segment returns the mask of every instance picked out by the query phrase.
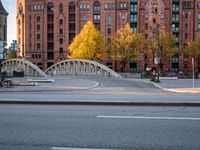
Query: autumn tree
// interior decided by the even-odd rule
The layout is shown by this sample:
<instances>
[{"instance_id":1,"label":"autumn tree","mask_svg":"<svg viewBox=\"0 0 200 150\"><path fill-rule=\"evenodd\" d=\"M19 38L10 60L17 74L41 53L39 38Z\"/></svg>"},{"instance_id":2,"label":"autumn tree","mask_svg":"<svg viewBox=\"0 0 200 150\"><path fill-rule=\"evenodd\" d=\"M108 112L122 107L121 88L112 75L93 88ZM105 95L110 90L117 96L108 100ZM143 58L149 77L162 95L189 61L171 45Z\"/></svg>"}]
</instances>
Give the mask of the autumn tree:
<instances>
[{"instance_id":1,"label":"autumn tree","mask_svg":"<svg viewBox=\"0 0 200 150\"><path fill-rule=\"evenodd\" d=\"M103 54L102 50L104 43L104 39L103 37L95 27L93 23L90 21L89 20L79 34L75 37L73 41L69 46L69 54L70 52L69 58L79 58L84 59L97 60L101 59L101 58Z\"/></svg>"},{"instance_id":2,"label":"autumn tree","mask_svg":"<svg viewBox=\"0 0 200 150\"><path fill-rule=\"evenodd\" d=\"M195 61L194 62L198 64L195 64L196 67L200 65L200 39L197 39L197 40L189 42L188 44L187 42L186 53L186 54L194 58Z\"/></svg>"},{"instance_id":3,"label":"autumn tree","mask_svg":"<svg viewBox=\"0 0 200 150\"><path fill-rule=\"evenodd\" d=\"M143 36L139 33L135 32L134 33L128 23L127 25L126 23L125 27L118 30L115 35L112 39L111 46L112 44L111 53L112 56L115 60L119 61L124 71L125 71L125 68L128 63L129 62L134 59L134 60L138 59L142 45L144 41L144 40Z\"/></svg>"},{"instance_id":4,"label":"autumn tree","mask_svg":"<svg viewBox=\"0 0 200 150\"><path fill-rule=\"evenodd\" d=\"M150 38L152 39L147 40L147 46L148 44L146 51L145 51L148 56L153 58L154 59L156 57L160 58L160 64L168 63L170 62L172 57L176 54L178 49L177 50L176 41L176 37L173 35L167 32L163 29L159 29L155 38Z\"/></svg>"}]
</instances>

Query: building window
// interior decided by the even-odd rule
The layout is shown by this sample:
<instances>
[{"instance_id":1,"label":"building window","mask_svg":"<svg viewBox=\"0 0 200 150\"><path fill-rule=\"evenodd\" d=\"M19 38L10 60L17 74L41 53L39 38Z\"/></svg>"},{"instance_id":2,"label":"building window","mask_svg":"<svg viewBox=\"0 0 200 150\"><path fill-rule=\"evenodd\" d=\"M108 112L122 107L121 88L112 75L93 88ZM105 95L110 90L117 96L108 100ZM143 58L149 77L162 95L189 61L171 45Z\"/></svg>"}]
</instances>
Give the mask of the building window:
<instances>
[{"instance_id":1,"label":"building window","mask_svg":"<svg viewBox=\"0 0 200 150\"><path fill-rule=\"evenodd\" d=\"M124 3L120 2L120 8L123 8L123 4Z\"/></svg>"},{"instance_id":2,"label":"building window","mask_svg":"<svg viewBox=\"0 0 200 150\"><path fill-rule=\"evenodd\" d=\"M68 40L69 43L67 44L71 44L71 41L72 43L74 36L75 38L76 32L76 28L75 30L76 24L75 25L76 15L76 7L74 2L70 2L69 7L69 28L70 32L68 36L69 36L69 42Z\"/></svg>"},{"instance_id":3,"label":"building window","mask_svg":"<svg viewBox=\"0 0 200 150\"><path fill-rule=\"evenodd\" d=\"M37 22L40 22L40 16L37 16Z\"/></svg>"},{"instance_id":4,"label":"building window","mask_svg":"<svg viewBox=\"0 0 200 150\"><path fill-rule=\"evenodd\" d=\"M188 23L185 23L185 30L188 30Z\"/></svg>"},{"instance_id":5,"label":"building window","mask_svg":"<svg viewBox=\"0 0 200 150\"><path fill-rule=\"evenodd\" d=\"M185 19L188 19L188 13L185 14Z\"/></svg>"},{"instance_id":6,"label":"building window","mask_svg":"<svg viewBox=\"0 0 200 150\"><path fill-rule=\"evenodd\" d=\"M123 5L124 8L127 8L127 4L125 2Z\"/></svg>"},{"instance_id":7,"label":"building window","mask_svg":"<svg viewBox=\"0 0 200 150\"><path fill-rule=\"evenodd\" d=\"M156 23L156 19L154 17L153 19L153 23L155 24Z\"/></svg>"},{"instance_id":8,"label":"building window","mask_svg":"<svg viewBox=\"0 0 200 150\"><path fill-rule=\"evenodd\" d=\"M37 43L37 49L40 49L40 43Z\"/></svg>"},{"instance_id":9,"label":"building window","mask_svg":"<svg viewBox=\"0 0 200 150\"><path fill-rule=\"evenodd\" d=\"M82 21L85 22L87 21L87 16L83 15L82 17Z\"/></svg>"},{"instance_id":10,"label":"building window","mask_svg":"<svg viewBox=\"0 0 200 150\"><path fill-rule=\"evenodd\" d=\"M197 7L200 8L200 2L197 2Z\"/></svg>"},{"instance_id":11,"label":"building window","mask_svg":"<svg viewBox=\"0 0 200 150\"><path fill-rule=\"evenodd\" d=\"M63 35L63 29L59 29L59 34L62 35Z\"/></svg>"},{"instance_id":12,"label":"building window","mask_svg":"<svg viewBox=\"0 0 200 150\"><path fill-rule=\"evenodd\" d=\"M81 10L83 8L83 4L81 3L79 7L80 7Z\"/></svg>"},{"instance_id":13,"label":"building window","mask_svg":"<svg viewBox=\"0 0 200 150\"><path fill-rule=\"evenodd\" d=\"M37 34L37 40L40 40L40 34Z\"/></svg>"},{"instance_id":14,"label":"building window","mask_svg":"<svg viewBox=\"0 0 200 150\"><path fill-rule=\"evenodd\" d=\"M188 38L188 33L185 33L185 40L189 39Z\"/></svg>"},{"instance_id":15,"label":"building window","mask_svg":"<svg viewBox=\"0 0 200 150\"><path fill-rule=\"evenodd\" d=\"M59 25L62 26L63 26L63 20L61 18L59 21Z\"/></svg>"},{"instance_id":16,"label":"building window","mask_svg":"<svg viewBox=\"0 0 200 150\"><path fill-rule=\"evenodd\" d=\"M108 15L107 22L108 26L111 26L112 24L112 16L110 15Z\"/></svg>"},{"instance_id":17,"label":"building window","mask_svg":"<svg viewBox=\"0 0 200 150\"><path fill-rule=\"evenodd\" d=\"M160 17L162 19L166 18L165 17L164 14L161 14Z\"/></svg>"},{"instance_id":18,"label":"building window","mask_svg":"<svg viewBox=\"0 0 200 150\"><path fill-rule=\"evenodd\" d=\"M59 12L60 14L63 13L63 4L60 4L59 7Z\"/></svg>"},{"instance_id":19,"label":"building window","mask_svg":"<svg viewBox=\"0 0 200 150\"><path fill-rule=\"evenodd\" d=\"M191 8L191 2L189 1L183 1L183 8Z\"/></svg>"},{"instance_id":20,"label":"building window","mask_svg":"<svg viewBox=\"0 0 200 150\"><path fill-rule=\"evenodd\" d=\"M198 14L198 18L200 21L200 14Z\"/></svg>"},{"instance_id":21,"label":"building window","mask_svg":"<svg viewBox=\"0 0 200 150\"><path fill-rule=\"evenodd\" d=\"M148 30L148 23L145 23L145 29Z\"/></svg>"},{"instance_id":22,"label":"building window","mask_svg":"<svg viewBox=\"0 0 200 150\"><path fill-rule=\"evenodd\" d=\"M100 12L100 4L97 0L94 4L94 6L93 11L96 12Z\"/></svg>"},{"instance_id":23,"label":"building window","mask_svg":"<svg viewBox=\"0 0 200 150\"><path fill-rule=\"evenodd\" d=\"M40 31L40 25L37 25L37 31Z\"/></svg>"},{"instance_id":24,"label":"building window","mask_svg":"<svg viewBox=\"0 0 200 150\"><path fill-rule=\"evenodd\" d=\"M111 28L108 28L108 35L111 35Z\"/></svg>"},{"instance_id":25,"label":"building window","mask_svg":"<svg viewBox=\"0 0 200 150\"><path fill-rule=\"evenodd\" d=\"M97 0L95 3L94 1L93 10L93 18L95 27L100 31L100 20L101 18L100 13L100 9L101 7L99 2Z\"/></svg>"},{"instance_id":26,"label":"building window","mask_svg":"<svg viewBox=\"0 0 200 150\"><path fill-rule=\"evenodd\" d=\"M149 17L147 13L145 13L144 16L145 19L148 19Z\"/></svg>"},{"instance_id":27,"label":"building window","mask_svg":"<svg viewBox=\"0 0 200 150\"><path fill-rule=\"evenodd\" d=\"M63 39L61 37L59 41L60 45L64 44L63 43Z\"/></svg>"},{"instance_id":28,"label":"building window","mask_svg":"<svg viewBox=\"0 0 200 150\"><path fill-rule=\"evenodd\" d=\"M148 34L145 34L145 39L148 39Z\"/></svg>"},{"instance_id":29,"label":"building window","mask_svg":"<svg viewBox=\"0 0 200 150\"><path fill-rule=\"evenodd\" d=\"M63 52L63 48L60 48L59 52L62 54Z\"/></svg>"}]
</instances>

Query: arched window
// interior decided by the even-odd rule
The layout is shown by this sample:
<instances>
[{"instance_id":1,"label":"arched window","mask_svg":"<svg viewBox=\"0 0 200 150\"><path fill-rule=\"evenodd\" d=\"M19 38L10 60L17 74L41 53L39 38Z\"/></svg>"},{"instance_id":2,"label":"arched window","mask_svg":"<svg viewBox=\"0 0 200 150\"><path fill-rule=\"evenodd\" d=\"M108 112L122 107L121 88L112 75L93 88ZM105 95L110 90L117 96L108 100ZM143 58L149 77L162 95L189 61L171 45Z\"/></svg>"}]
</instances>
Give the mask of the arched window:
<instances>
[{"instance_id":1,"label":"arched window","mask_svg":"<svg viewBox=\"0 0 200 150\"><path fill-rule=\"evenodd\" d=\"M93 11L96 12L100 12L100 3L98 1L94 2L94 4Z\"/></svg>"},{"instance_id":2,"label":"arched window","mask_svg":"<svg viewBox=\"0 0 200 150\"><path fill-rule=\"evenodd\" d=\"M75 3L74 2L70 2L69 7L69 12L75 12Z\"/></svg>"},{"instance_id":3,"label":"arched window","mask_svg":"<svg viewBox=\"0 0 200 150\"><path fill-rule=\"evenodd\" d=\"M60 14L63 13L63 6L62 2L59 6L59 12Z\"/></svg>"},{"instance_id":4,"label":"arched window","mask_svg":"<svg viewBox=\"0 0 200 150\"><path fill-rule=\"evenodd\" d=\"M47 12L48 14L53 13L54 7L53 8L53 3L49 2L51 3L48 3L47 8Z\"/></svg>"}]
</instances>

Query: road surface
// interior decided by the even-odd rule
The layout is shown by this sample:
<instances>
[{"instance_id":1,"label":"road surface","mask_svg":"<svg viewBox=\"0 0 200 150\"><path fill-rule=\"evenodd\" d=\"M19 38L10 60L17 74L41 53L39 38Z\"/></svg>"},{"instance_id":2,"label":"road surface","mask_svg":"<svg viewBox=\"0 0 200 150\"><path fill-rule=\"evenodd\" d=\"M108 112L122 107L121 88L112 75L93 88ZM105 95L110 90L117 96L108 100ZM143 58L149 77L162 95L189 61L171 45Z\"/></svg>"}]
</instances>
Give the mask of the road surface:
<instances>
[{"instance_id":1,"label":"road surface","mask_svg":"<svg viewBox=\"0 0 200 150\"><path fill-rule=\"evenodd\" d=\"M93 149L116 149L145 150L199 150L200 146L200 109L197 107L150 107L100 106L80 106L44 105L2 105L0 107L0 149L19 150L49 150L53 149L58 150L74 150Z\"/></svg>"}]
</instances>

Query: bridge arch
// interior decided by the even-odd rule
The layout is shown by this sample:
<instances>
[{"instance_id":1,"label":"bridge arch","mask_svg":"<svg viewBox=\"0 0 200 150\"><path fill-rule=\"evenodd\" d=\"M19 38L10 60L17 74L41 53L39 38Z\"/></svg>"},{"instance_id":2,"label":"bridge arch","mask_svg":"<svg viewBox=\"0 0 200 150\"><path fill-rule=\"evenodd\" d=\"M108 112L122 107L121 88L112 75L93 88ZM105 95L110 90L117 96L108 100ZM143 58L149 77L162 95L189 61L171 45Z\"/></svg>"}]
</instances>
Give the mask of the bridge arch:
<instances>
[{"instance_id":1,"label":"bridge arch","mask_svg":"<svg viewBox=\"0 0 200 150\"><path fill-rule=\"evenodd\" d=\"M32 63L26 60L22 59L11 59L4 61L2 64L2 71L4 71L10 74L11 75L13 75L13 72L16 71L24 71L25 69L25 75L28 76L37 76L46 77L47 75L42 70Z\"/></svg>"},{"instance_id":2,"label":"bridge arch","mask_svg":"<svg viewBox=\"0 0 200 150\"><path fill-rule=\"evenodd\" d=\"M67 75L87 76L91 76L108 77L117 77L121 78L121 76L117 73L104 65L99 63L95 61L84 59L69 59L60 62L52 66L45 71L45 73L51 75L49 74Z\"/></svg>"}]
</instances>

